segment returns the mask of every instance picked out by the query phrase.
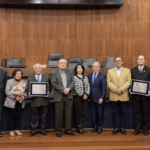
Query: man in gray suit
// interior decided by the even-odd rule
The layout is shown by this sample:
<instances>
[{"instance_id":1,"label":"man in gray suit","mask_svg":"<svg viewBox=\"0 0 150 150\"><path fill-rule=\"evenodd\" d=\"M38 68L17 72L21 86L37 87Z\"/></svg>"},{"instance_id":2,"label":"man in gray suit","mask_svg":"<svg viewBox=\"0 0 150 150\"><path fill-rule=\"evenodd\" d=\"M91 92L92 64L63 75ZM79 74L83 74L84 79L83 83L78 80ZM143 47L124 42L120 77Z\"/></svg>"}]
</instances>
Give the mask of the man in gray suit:
<instances>
[{"instance_id":1,"label":"man in gray suit","mask_svg":"<svg viewBox=\"0 0 150 150\"><path fill-rule=\"evenodd\" d=\"M0 137L2 137L1 131L2 129L2 114L4 101L5 95L5 88L7 80L7 72L4 70L0 68Z\"/></svg>"},{"instance_id":2,"label":"man in gray suit","mask_svg":"<svg viewBox=\"0 0 150 150\"><path fill-rule=\"evenodd\" d=\"M66 70L67 65L67 61L64 59L60 59L59 62L58 67L60 67L51 73L50 74L52 86L53 86L54 90L55 112L55 123L56 135L57 137L61 137L62 133L63 115L64 110L65 112L65 134L74 135L74 134L71 130L71 119L72 115L73 99L73 94L74 80L73 75L71 70L67 69Z\"/></svg>"},{"instance_id":3,"label":"man in gray suit","mask_svg":"<svg viewBox=\"0 0 150 150\"><path fill-rule=\"evenodd\" d=\"M44 135L45 136L47 135L46 130L46 121L48 109L49 102L49 98L47 97L31 97L31 128L32 130L30 136L34 136L37 132L37 131L39 124L39 117L40 119L40 133ZM51 84L50 79L49 77L43 74L42 73L42 68L40 64L35 64L33 68L34 72L35 70L35 75L32 76L28 78L27 84L27 88L26 89L30 96L30 82L48 82L49 84L49 90L48 95L51 92L52 88Z\"/></svg>"}]
</instances>

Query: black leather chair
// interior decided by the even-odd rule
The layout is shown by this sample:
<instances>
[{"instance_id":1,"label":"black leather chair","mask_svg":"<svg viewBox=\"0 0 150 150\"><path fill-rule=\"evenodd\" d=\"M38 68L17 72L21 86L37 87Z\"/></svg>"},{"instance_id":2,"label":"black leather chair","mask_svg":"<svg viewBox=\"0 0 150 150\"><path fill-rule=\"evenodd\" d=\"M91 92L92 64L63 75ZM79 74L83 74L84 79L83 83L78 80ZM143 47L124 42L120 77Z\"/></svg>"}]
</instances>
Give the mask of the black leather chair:
<instances>
[{"instance_id":1,"label":"black leather chair","mask_svg":"<svg viewBox=\"0 0 150 150\"><path fill-rule=\"evenodd\" d=\"M103 61L101 67L101 68L105 68L106 66L106 61Z\"/></svg>"},{"instance_id":2,"label":"black leather chair","mask_svg":"<svg viewBox=\"0 0 150 150\"><path fill-rule=\"evenodd\" d=\"M114 68L115 66L114 61L114 57L107 57L106 64L105 68Z\"/></svg>"},{"instance_id":3,"label":"black leather chair","mask_svg":"<svg viewBox=\"0 0 150 150\"><path fill-rule=\"evenodd\" d=\"M2 59L2 67L6 68L7 67L6 63L6 59Z\"/></svg>"},{"instance_id":4,"label":"black leather chair","mask_svg":"<svg viewBox=\"0 0 150 150\"><path fill-rule=\"evenodd\" d=\"M92 65L93 62L98 60L96 58L92 58L90 59L82 59L82 64L85 68L89 68L88 65Z\"/></svg>"},{"instance_id":5,"label":"black leather chair","mask_svg":"<svg viewBox=\"0 0 150 150\"><path fill-rule=\"evenodd\" d=\"M48 60L48 65L53 68L58 67L58 63L60 59L63 59L63 54L50 54Z\"/></svg>"},{"instance_id":6,"label":"black leather chair","mask_svg":"<svg viewBox=\"0 0 150 150\"><path fill-rule=\"evenodd\" d=\"M9 65L22 65L22 63L21 59L6 59L6 67L9 67Z\"/></svg>"},{"instance_id":7,"label":"black leather chair","mask_svg":"<svg viewBox=\"0 0 150 150\"><path fill-rule=\"evenodd\" d=\"M68 64L68 68L75 68L75 66L79 63L81 63L81 61L79 57L70 57L69 60Z\"/></svg>"}]
</instances>

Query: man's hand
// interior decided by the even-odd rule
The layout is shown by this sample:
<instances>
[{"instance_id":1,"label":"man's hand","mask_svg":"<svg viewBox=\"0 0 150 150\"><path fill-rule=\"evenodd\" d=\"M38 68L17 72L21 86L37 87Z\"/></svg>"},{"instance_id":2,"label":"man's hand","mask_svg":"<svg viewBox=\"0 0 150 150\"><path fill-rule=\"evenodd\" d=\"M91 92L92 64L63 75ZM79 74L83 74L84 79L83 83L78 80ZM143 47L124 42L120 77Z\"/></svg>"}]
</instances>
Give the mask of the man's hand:
<instances>
[{"instance_id":1,"label":"man's hand","mask_svg":"<svg viewBox=\"0 0 150 150\"><path fill-rule=\"evenodd\" d=\"M129 89L129 93L131 94L135 94L131 92L131 89Z\"/></svg>"},{"instance_id":2,"label":"man's hand","mask_svg":"<svg viewBox=\"0 0 150 150\"><path fill-rule=\"evenodd\" d=\"M65 88L67 89L64 89L63 93L66 95L68 95L69 91L70 93L70 88Z\"/></svg>"},{"instance_id":3,"label":"man's hand","mask_svg":"<svg viewBox=\"0 0 150 150\"><path fill-rule=\"evenodd\" d=\"M48 97L49 96L49 92L48 91L47 96L45 96L43 97Z\"/></svg>"},{"instance_id":4,"label":"man's hand","mask_svg":"<svg viewBox=\"0 0 150 150\"><path fill-rule=\"evenodd\" d=\"M83 99L86 100L88 98L86 94L84 94Z\"/></svg>"},{"instance_id":5,"label":"man's hand","mask_svg":"<svg viewBox=\"0 0 150 150\"><path fill-rule=\"evenodd\" d=\"M119 88L118 88L116 92L119 96L122 92Z\"/></svg>"},{"instance_id":6,"label":"man's hand","mask_svg":"<svg viewBox=\"0 0 150 150\"><path fill-rule=\"evenodd\" d=\"M34 97L35 96L31 96L29 91L29 95L30 97Z\"/></svg>"},{"instance_id":7,"label":"man's hand","mask_svg":"<svg viewBox=\"0 0 150 150\"><path fill-rule=\"evenodd\" d=\"M100 98L98 103L101 104L103 103L103 99Z\"/></svg>"},{"instance_id":8,"label":"man's hand","mask_svg":"<svg viewBox=\"0 0 150 150\"><path fill-rule=\"evenodd\" d=\"M145 95L149 97L150 96L150 92L149 90L148 95Z\"/></svg>"}]
</instances>

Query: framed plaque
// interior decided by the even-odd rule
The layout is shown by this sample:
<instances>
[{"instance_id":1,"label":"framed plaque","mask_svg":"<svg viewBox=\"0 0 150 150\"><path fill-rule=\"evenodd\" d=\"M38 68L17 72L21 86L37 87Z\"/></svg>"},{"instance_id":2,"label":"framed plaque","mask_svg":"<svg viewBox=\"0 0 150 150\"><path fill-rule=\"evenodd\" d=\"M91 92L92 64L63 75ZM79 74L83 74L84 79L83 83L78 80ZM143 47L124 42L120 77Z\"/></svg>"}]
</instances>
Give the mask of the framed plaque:
<instances>
[{"instance_id":1,"label":"framed plaque","mask_svg":"<svg viewBox=\"0 0 150 150\"><path fill-rule=\"evenodd\" d=\"M42 97L47 96L49 85L49 83L47 82L30 82L30 96L37 97Z\"/></svg>"},{"instance_id":2,"label":"framed plaque","mask_svg":"<svg viewBox=\"0 0 150 150\"><path fill-rule=\"evenodd\" d=\"M146 95L144 96L148 95L149 90L149 86L150 82L146 81L132 79L131 84L131 93L132 93L140 95Z\"/></svg>"}]
</instances>

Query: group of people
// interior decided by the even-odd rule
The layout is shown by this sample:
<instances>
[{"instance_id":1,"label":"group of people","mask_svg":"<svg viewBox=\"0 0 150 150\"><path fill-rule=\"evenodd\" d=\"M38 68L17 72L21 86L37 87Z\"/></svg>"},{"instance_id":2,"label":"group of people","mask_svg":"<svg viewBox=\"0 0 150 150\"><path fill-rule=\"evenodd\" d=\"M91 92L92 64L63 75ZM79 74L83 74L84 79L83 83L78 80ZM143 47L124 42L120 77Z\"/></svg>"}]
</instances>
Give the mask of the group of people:
<instances>
[{"instance_id":1,"label":"group of people","mask_svg":"<svg viewBox=\"0 0 150 150\"><path fill-rule=\"evenodd\" d=\"M115 68L109 69L107 73L107 77L100 72L100 63L97 61L93 62L92 66L93 72L87 76L84 76L85 70L83 64L77 64L74 70L74 77L71 70L67 69L67 62L64 58L59 60L58 69L57 69L50 73L50 78L42 73L42 66L39 64L35 64L33 67L35 74L27 79L26 89L22 96L16 95L11 92L13 87L18 84L26 82L22 78L23 72L19 69L15 69L12 74L13 78L8 80L7 79L7 72L1 69L0 70L0 135L1 137L2 121L2 116L3 102L4 106L9 108L9 128L11 136L22 135L19 129L22 111L25 105L23 102L26 98L28 93L30 96L30 82L45 82L49 83L49 86L47 96L51 93L53 87L54 89L55 115L55 128L57 137L62 137L62 130L63 120L65 120L65 134L74 135L71 129L72 115L73 103L75 107L75 111L77 128L78 133L83 134L87 132L84 128L84 121L86 110L88 100L90 100L93 128L92 133L98 132L96 133L98 134L102 133L103 123L104 117L104 106L105 98L108 86L110 90L109 96L109 100L112 101L112 105L114 122L114 129L112 134L116 134L120 131L124 135L126 134L125 127L126 121L125 123L127 105L127 101L129 101L129 95L131 83L131 79L134 79L146 81L150 81L150 68L144 65L146 61L145 56L139 55L137 59L138 66L131 69L132 70L123 67L123 62L122 57L118 56L114 58ZM30 136L35 136L40 126L40 132L43 136L47 135L46 130L46 124L49 101L48 96L42 97L37 97L31 96L31 132ZM144 135L148 135L149 125L149 101L150 91L149 94L145 96L140 95L136 94L132 94L134 116L135 126L135 130L134 135L138 135L143 124L143 131ZM4 99L6 93L6 101Z\"/></svg>"}]
</instances>

